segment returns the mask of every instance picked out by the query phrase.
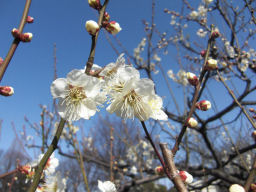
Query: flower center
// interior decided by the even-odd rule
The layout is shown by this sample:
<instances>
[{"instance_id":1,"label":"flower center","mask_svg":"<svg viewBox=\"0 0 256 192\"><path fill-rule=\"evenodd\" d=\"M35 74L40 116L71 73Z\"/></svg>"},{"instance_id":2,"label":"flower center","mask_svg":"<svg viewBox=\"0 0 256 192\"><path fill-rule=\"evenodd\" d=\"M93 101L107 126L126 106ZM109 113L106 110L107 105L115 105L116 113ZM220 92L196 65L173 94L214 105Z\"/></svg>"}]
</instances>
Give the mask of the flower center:
<instances>
[{"instance_id":1,"label":"flower center","mask_svg":"<svg viewBox=\"0 0 256 192\"><path fill-rule=\"evenodd\" d=\"M135 91L133 89L132 91L128 93L128 94L124 96L124 102L132 106L134 106L141 101L141 97L137 95Z\"/></svg>"},{"instance_id":2,"label":"flower center","mask_svg":"<svg viewBox=\"0 0 256 192\"><path fill-rule=\"evenodd\" d=\"M123 97L122 114L123 114L125 118L134 118L134 116L135 116L141 119L145 116L145 110L143 106L142 98L133 90Z\"/></svg>"},{"instance_id":3,"label":"flower center","mask_svg":"<svg viewBox=\"0 0 256 192\"><path fill-rule=\"evenodd\" d=\"M79 104L81 101L82 100L86 98L86 94L85 96L84 89L82 87L78 87L70 85L69 86L69 91L66 97L67 100L69 100L69 102L75 105Z\"/></svg>"}]
</instances>

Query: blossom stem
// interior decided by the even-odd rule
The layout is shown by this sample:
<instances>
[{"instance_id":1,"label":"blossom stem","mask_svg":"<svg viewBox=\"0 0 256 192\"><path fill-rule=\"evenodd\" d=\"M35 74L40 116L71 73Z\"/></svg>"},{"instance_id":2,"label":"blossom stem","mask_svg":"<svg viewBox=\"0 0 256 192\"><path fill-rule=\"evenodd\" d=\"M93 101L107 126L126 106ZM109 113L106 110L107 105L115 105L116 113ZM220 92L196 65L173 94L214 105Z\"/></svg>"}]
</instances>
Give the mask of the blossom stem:
<instances>
[{"instance_id":1,"label":"blossom stem","mask_svg":"<svg viewBox=\"0 0 256 192\"><path fill-rule=\"evenodd\" d=\"M61 119L59 123L58 127L51 144L41 160L36 170L35 175L33 179L33 181L28 191L28 192L32 192L36 191L38 185L41 177L41 175L46 164L48 159L49 159L52 154L57 147L57 145L64 127L66 120L62 119Z\"/></svg>"},{"instance_id":2,"label":"blossom stem","mask_svg":"<svg viewBox=\"0 0 256 192\"><path fill-rule=\"evenodd\" d=\"M205 67L207 63L208 58L210 54L210 50L214 43L214 39L210 37L208 41L206 53L204 63L202 67L202 71L199 78L199 81L195 89L194 93L191 107L189 112L188 115L187 119L184 124L177 138L174 146L172 150L173 155L175 155L179 148L179 146L185 133L188 126L187 125L187 120L191 117L194 112L196 108L196 103L199 97L199 94L204 77L207 72L207 71L205 68ZM212 24L211 29L211 34L214 28L214 27Z\"/></svg>"},{"instance_id":3,"label":"blossom stem","mask_svg":"<svg viewBox=\"0 0 256 192\"><path fill-rule=\"evenodd\" d=\"M72 135L73 143L73 145L76 155L77 160L80 166L80 170L81 169L84 180L84 184L85 182L87 192L90 192L89 183L88 185L88 180L87 178L85 169L82 155L80 150L79 143L78 144L77 139L75 140ZM76 145L77 142L77 147Z\"/></svg>"},{"instance_id":4,"label":"blossom stem","mask_svg":"<svg viewBox=\"0 0 256 192\"><path fill-rule=\"evenodd\" d=\"M233 99L235 103L239 106L247 118L250 122L251 124L254 128L255 129L256 129L256 125L250 116L245 109L237 99L235 95L225 82L223 78L217 69L217 73L219 78L225 87L228 91L230 95Z\"/></svg>"},{"instance_id":5,"label":"blossom stem","mask_svg":"<svg viewBox=\"0 0 256 192\"><path fill-rule=\"evenodd\" d=\"M100 29L95 35L92 35L92 39L91 48L88 60L86 64L86 68L85 72L88 76L89 75L94 62L94 58L95 54L96 45L99 34ZM98 24L100 27L101 29L103 19L107 4L108 4L109 0L105 0L105 1L102 7L99 12L100 16L99 14Z\"/></svg>"},{"instance_id":6,"label":"blossom stem","mask_svg":"<svg viewBox=\"0 0 256 192\"><path fill-rule=\"evenodd\" d=\"M149 141L155 152L155 153L160 161L161 164L166 174L171 181L172 179L172 178L168 171L167 172L166 166L163 159L155 145L148 131L144 121L141 121L142 126L146 135L146 137Z\"/></svg>"},{"instance_id":7,"label":"blossom stem","mask_svg":"<svg viewBox=\"0 0 256 192\"><path fill-rule=\"evenodd\" d=\"M20 40L19 38L15 38L12 43L10 48L0 68L0 83L8 66L20 42ZM24 27L26 23L26 20L28 15L29 7L30 9L31 0L26 0L26 2L23 13L18 29L21 34L22 32Z\"/></svg>"}]
</instances>

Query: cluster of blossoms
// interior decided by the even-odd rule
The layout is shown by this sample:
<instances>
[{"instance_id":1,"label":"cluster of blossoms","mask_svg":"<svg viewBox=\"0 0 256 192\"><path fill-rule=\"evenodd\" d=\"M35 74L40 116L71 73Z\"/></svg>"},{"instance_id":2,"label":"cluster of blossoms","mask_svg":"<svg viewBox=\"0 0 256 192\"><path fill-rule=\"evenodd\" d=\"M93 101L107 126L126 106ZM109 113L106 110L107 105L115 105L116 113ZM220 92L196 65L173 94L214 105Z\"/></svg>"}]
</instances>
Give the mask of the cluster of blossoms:
<instances>
[{"instance_id":1,"label":"cluster of blossoms","mask_svg":"<svg viewBox=\"0 0 256 192\"><path fill-rule=\"evenodd\" d=\"M167 75L168 73L169 78L170 78L174 81L184 86L187 86L188 84L187 74L184 70L180 69L182 70L179 70L177 74L175 75L172 70L168 70Z\"/></svg>"},{"instance_id":2,"label":"cluster of blossoms","mask_svg":"<svg viewBox=\"0 0 256 192\"><path fill-rule=\"evenodd\" d=\"M60 192L64 192L66 187L66 179L61 177L59 172L56 172L56 168L57 168L59 164L59 160L53 156L55 155L53 153L52 155L48 160L44 168L41 178L44 182L43 182L37 187L36 192L52 192L56 191ZM22 174L26 175L26 184L30 179L32 182L35 172L35 167L37 167L43 157L44 154L40 154L38 158L34 161L30 163L23 166L19 166L18 169Z\"/></svg>"},{"instance_id":3,"label":"cluster of blossoms","mask_svg":"<svg viewBox=\"0 0 256 192\"><path fill-rule=\"evenodd\" d=\"M114 35L121 31L121 28L119 24L115 21L110 21L110 16L106 11L103 16L102 27L104 27L109 33ZM99 31L100 27L97 22L93 21L94 20L90 20L86 22L85 27L89 34L90 33L92 35L97 35L95 34ZM99 11L102 7L100 0L88 0L89 6L90 6L95 9Z\"/></svg>"},{"instance_id":4,"label":"cluster of blossoms","mask_svg":"<svg viewBox=\"0 0 256 192\"><path fill-rule=\"evenodd\" d=\"M142 162L147 169L152 169L153 167L152 168L154 161L154 152L153 148L145 141L141 140L140 141L136 146L130 146L128 150L126 156L128 162L126 162L123 160L122 160L118 163L122 166L124 166L128 164L138 165L139 166ZM135 175L137 174L137 170L136 166L132 166L130 170L129 170L126 168L123 169L124 172L128 171L133 174Z\"/></svg>"},{"instance_id":5,"label":"cluster of blossoms","mask_svg":"<svg viewBox=\"0 0 256 192\"><path fill-rule=\"evenodd\" d=\"M153 81L145 78L141 80L139 71L130 65L126 65L122 54L118 59L116 63L111 63L102 69L95 64L92 69L93 71L102 70L99 74L100 78L88 75L82 70L75 69L68 73L67 78L59 78L54 81L51 86L51 92L54 98L58 98L59 100L58 110L60 116L66 120L71 121L79 120L81 118L88 119L95 114L97 110L97 106L101 106L107 99L110 104L107 108L108 112L113 113L125 119L129 118L132 119L135 117L142 121L152 118L158 120L167 120L167 116L162 109L163 101L162 103L162 98L155 94L154 85Z\"/></svg>"}]
</instances>

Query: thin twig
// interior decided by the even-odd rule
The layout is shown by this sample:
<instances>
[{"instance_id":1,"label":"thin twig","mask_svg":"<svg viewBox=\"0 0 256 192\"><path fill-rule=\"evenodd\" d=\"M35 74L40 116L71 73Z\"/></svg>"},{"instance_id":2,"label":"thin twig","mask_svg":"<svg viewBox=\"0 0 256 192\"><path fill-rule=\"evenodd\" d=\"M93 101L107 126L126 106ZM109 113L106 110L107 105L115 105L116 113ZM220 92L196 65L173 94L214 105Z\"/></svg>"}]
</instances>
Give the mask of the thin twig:
<instances>
[{"instance_id":1,"label":"thin twig","mask_svg":"<svg viewBox=\"0 0 256 192\"><path fill-rule=\"evenodd\" d=\"M12 43L10 48L1 66L0 67L0 83L8 66L20 42L20 40L19 38L15 38ZM28 15L29 7L30 9L31 0L26 0L26 2L22 17L20 22L19 27L18 29L21 34L26 23L26 20Z\"/></svg>"},{"instance_id":2,"label":"thin twig","mask_svg":"<svg viewBox=\"0 0 256 192\"><path fill-rule=\"evenodd\" d=\"M195 87L195 91L193 97L192 104L189 112L188 115L187 119L184 124L181 131L180 132L177 138L174 146L172 150L172 153L175 155L179 148L179 146L186 131L187 127L187 122L190 117L191 117L194 112L196 108L196 106L195 105L198 99L200 88L203 81L205 75L207 71L205 68L210 52L210 48L211 48L214 42L214 40L210 37L208 41L208 43L206 53L204 63L202 68L202 72L200 73L199 82L197 86ZM212 31L211 30L211 34L212 32L214 28L214 27L212 24L211 29Z\"/></svg>"},{"instance_id":3,"label":"thin twig","mask_svg":"<svg viewBox=\"0 0 256 192\"><path fill-rule=\"evenodd\" d=\"M74 150L75 150L77 160L80 166L80 170L81 169L84 180L84 181L86 188L87 192L90 192L90 190L87 177L84 165L83 157L80 150L79 143L78 144L77 140L74 139L72 135L72 137ZM77 142L77 147L76 145Z\"/></svg>"},{"instance_id":4,"label":"thin twig","mask_svg":"<svg viewBox=\"0 0 256 192\"><path fill-rule=\"evenodd\" d=\"M166 168L165 163L159 152L154 143L148 131L144 122L145 121L141 121L142 126L146 135L146 137L149 141L155 152L155 153L160 161L163 168L166 174L171 181L172 179L172 178L167 169Z\"/></svg>"},{"instance_id":5,"label":"thin twig","mask_svg":"<svg viewBox=\"0 0 256 192\"><path fill-rule=\"evenodd\" d=\"M88 60L86 64L86 68L85 73L89 75L94 62L95 53L96 45L100 30L95 34L97 35L92 35L92 39L91 48ZM100 27L101 29L104 14L106 9L107 3L108 5L109 0L105 0L105 1L102 7L99 12L100 16L99 14L98 24Z\"/></svg>"},{"instance_id":6,"label":"thin twig","mask_svg":"<svg viewBox=\"0 0 256 192\"><path fill-rule=\"evenodd\" d=\"M219 78L225 87L228 91L231 96L236 104L239 106L247 118L250 122L251 124L254 128L255 130L256 128L256 126L254 122L245 109L240 103L237 99L235 95L230 89L225 82L223 78L217 69L217 73Z\"/></svg>"}]
</instances>

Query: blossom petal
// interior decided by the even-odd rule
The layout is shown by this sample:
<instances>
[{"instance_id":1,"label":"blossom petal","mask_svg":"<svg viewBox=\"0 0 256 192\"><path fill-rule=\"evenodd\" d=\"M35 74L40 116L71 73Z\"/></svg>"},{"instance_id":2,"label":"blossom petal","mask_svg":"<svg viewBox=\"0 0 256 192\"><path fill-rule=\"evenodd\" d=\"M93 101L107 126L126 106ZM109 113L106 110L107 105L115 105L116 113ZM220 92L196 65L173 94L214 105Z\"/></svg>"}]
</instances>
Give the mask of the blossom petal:
<instances>
[{"instance_id":1,"label":"blossom petal","mask_svg":"<svg viewBox=\"0 0 256 192\"><path fill-rule=\"evenodd\" d=\"M71 108L67 107L66 102L63 98L59 99L58 108L58 112L60 116L64 119L68 121L75 121L80 119L80 117L78 111L80 111L80 107L79 106L75 108Z\"/></svg>"},{"instance_id":2,"label":"blossom petal","mask_svg":"<svg viewBox=\"0 0 256 192\"><path fill-rule=\"evenodd\" d=\"M135 83L137 83L135 91L137 93L140 95L153 95L155 94L154 91L155 93L154 88L154 84L152 80L148 79L140 79L140 80Z\"/></svg>"},{"instance_id":3,"label":"blossom petal","mask_svg":"<svg viewBox=\"0 0 256 192\"><path fill-rule=\"evenodd\" d=\"M54 99L55 98L64 98L66 95L66 90L68 90L68 86L67 81L65 78L59 78L55 80L54 80L52 84L50 90L51 88L51 93Z\"/></svg>"},{"instance_id":4,"label":"blossom petal","mask_svg":"<svg viewBox=\"0 0 256 192\"><path fill-rule=\"evenodd\" d=\"M97 109L96 106L95 102L91 99L87 98L89 99L85 99L81 105L79 110L79 114L81 118L88 119L95 114Z\"/></svg>"},{"instance_id":5,"label":"blossom petal","mask_svg":"<svg viewBox=\"0 0 256 192\"><path fill-rule=\"evenodd\" d=\"M67 74L67 80L68 84L75 86L82 87L83 87L87 84L90 79L88 79L88 75L85 74L83 70L73 69L75 70L73 70Z\"/></svg>"}]
</instances>

